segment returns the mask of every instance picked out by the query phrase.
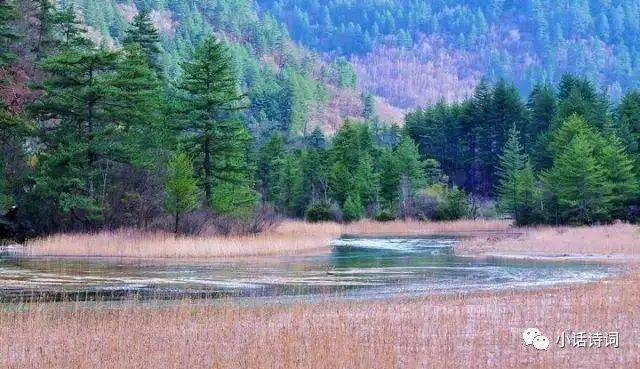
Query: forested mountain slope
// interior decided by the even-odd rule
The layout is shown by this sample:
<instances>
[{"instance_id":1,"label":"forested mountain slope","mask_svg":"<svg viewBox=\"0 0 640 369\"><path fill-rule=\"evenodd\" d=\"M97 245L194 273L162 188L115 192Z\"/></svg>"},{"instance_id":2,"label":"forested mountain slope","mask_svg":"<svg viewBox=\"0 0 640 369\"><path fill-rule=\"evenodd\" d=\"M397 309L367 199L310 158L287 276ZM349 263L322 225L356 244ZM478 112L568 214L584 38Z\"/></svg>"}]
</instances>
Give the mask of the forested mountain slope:
<instances>
[{"instance_id":1,"label":"forested mountain slope","mask_svg":"<svg viewBox=\"0 0 640 369\"><path fill-rule=\"evenodd\" d=\"M250 104L247 114L247 125L260 136L269 136L274 129L297 135L308 133L318 126L328 132L335 131L346 118L363 118L364 105L360 90L356 88L356 79L353 69L346 63L326 63L316 54L292 42L285 27L269 15L258 15L252 2L248 0L207 0L189 1L179 0L157 1L78 0L70 1L59 1L60 6L73 5L82 20L89 28L89 36L96 42L110 48L119 47L125 37L128 24L140 10L149 10L155 27L160 31L163 51L160 62L169 79L175 78L181 61L189 57L194 49L210 33L227 42L235 59L237 72L244 91L248 92ZM403 117L393 109L381 105L381 112L391 112L383 118L399 122ZM31 2L24 2L23 7L29 7Z\"/></svg>"},{"instance_id":2,"label":"forested mountain slope","mask_svg":"<svg viewBox=\"0 0 640 369\"><path fill-rule=\"evenodd\" d=\"M515 82L522 93L528 93L537 82L557 83L563 74L567 72L586 76L597 85L603 87L615 101L627 90L640 86L640 51L637 40L640 35L640 0L492 0L488 1L472 0L403 1L381 0L257 0L261 9L287 24L292 38L318 51L350 58L356 67L363 87L401 107L408 108L434 102L443 97L450 100L468 96L480 77L485 76L495 81L501 77Z\"/></svg>"}]
</instances>

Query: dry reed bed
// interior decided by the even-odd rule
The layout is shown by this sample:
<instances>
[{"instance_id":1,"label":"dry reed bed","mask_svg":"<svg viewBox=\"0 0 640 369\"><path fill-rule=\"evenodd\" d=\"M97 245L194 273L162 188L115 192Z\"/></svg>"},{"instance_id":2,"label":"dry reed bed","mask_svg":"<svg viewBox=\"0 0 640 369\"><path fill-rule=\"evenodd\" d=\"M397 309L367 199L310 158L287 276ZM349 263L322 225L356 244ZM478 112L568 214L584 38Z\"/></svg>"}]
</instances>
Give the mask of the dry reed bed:
<instances>
[{"instance_id":1,"label":"dry reed bed","mask_svg":"<svg viewBox=\"0 0 640 369\"><path fill-rule=\"evenodd\" d=\"M269 369L307 368L328 369L423 368L531 368L535 369L580 368L640 368L640 309L640 275L637 270L624 279L540 290L433 296L418 300L305 304L281 306L203 306L184 302L177 306L151 309L139 306L107 310L83 309L63 309L54 304L31 305L28 312L0 312L0 367L14 369L52 368L172 369L226 368ZM553 342L562 331L620 331L621 348L560 348ZM523 329L536 326L550 338L552 345L548 352L539 352L523 344L521 336Z\"/></svg>"},{"instance_id":2,"label":"dry reed bed","mask_svg":"<svg viewBox=\"0 0 640 369\"><path fill-rule=\"evenodd\" d=\"M345 225L333 223L322 223L314 224L303 222L286 221L276 229L255 235L223 237L175 237L171 234L142 232L135 230L112 231L89 234L60 234L34 240L27 244L27 253L36 256L69 256L155 258L200 258L248 256L297 253L320 249L328 250L331 242L344 233L371 234L425 234L460 233L484 231L504 231L510 226L505 221L464 221L440 223L422 222L395 222L383 223L367 221Z\"/></svg>"},{"instance_id":3,"label":"dry reed bed","mask_svg":"<svg viewBox=\"0 0 640 369\"><path fill-rule=\"evenodd\" d=\"M476 255L496 253L525 254L530 254L534 253L560 255L564 254L577 255L593 254L615 256L640 256L640 227L621 223L612 225L576 228L564 227L544 227L524 229L520 235L512 235L512 237L480 236L471 239L463 240L457 248L457 253L462 254Z\"/></svg>"},{"instance_id":4,"label":"dry reed bed","mask_svg":"<svg viewBox=\"0 0 640 369\"><path fill-rule=\"evenodd\" d=\"M411 221L379 222L368 220L346 225L344 228L344 233L366 235L418 235L445 234L449 235L462 234L488 233L508 231L511 227L511 222L506 220L463 220L447 222L429 222Z\"/></svg>"},{"instance_id":5,"label":"dry reed bed","mask_svg":"<svg viewBox=\"0 0 640 369\"><path fill-rule=\"evenodd\" d=\"M126 230L85 234L60 234L34 240L27 244L27 252L32 255L63 256L92 256L148 258L196 258L249 256L298 253L328 247L331 241L339 237L342 231L340 225L331 223L315 224L300 222L285 222L276 229L258 234L242 236L196 237L175 237L171 234L142 232L135 230Z\"/></svg>"}]
</instances>

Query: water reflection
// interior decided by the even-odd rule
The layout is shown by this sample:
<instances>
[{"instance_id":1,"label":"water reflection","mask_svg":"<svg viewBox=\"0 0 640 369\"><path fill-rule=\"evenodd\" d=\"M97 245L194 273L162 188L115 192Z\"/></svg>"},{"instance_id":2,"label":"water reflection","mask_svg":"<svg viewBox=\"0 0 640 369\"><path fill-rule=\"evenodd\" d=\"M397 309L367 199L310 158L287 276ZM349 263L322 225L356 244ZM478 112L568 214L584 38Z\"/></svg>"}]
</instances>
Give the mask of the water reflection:
<instances>
[{"instance_id":1,"label":"water reflection","mask_svg":"<svg viewBox=\"0 0 640 369\"><path fill-rule=\"evenodd\" d=\"M436 291L523 287L603 278L615 272L610 266L572 262L559 263L467 258L456 256L453 251L455 239L434 237L427 239L398 238L380 239L351 238L337 241L330 254L322 255L259 258L225 261L183 261L179 262L93 259L55 259L10 257L0 258L0 300L4 302L34 297L50 300L72 299L87 300L95 299L118 300L134 296L144 299L170 299L179 297L214 298L225 296L260 297L303 296L331 296L365 298L380 298L399 295L422 295Z\"/></svg>"}]
</instances>

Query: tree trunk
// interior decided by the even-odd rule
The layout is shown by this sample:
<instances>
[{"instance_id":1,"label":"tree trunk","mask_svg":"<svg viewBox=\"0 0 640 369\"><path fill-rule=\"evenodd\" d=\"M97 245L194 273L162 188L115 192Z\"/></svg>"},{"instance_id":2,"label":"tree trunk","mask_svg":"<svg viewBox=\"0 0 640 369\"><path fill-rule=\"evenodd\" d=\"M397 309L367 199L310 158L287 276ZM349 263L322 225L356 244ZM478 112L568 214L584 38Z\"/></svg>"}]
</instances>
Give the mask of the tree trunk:
<instances>
[{"instance_id":1,"label":"tree trunk","mask_svg":"<svg viewBox=\"0 0 640 369\"><path fill-rule=\"evenodd\" d=\"M176 211L175 216L174 233L174 234L177 238L178 233L179 219L179 213L180 212Z\"/></svg>"},{"instance_id":2,"label":"tree trunk","mask_svg":"<svg viewBox=\"0 0 640 369\"><path fill-rule=\"evenodd\" d=\"M211 179L211 165L210 142L210 137L207 135L205 138L203 146L204 152L204 160L203 164L204 168L204 187L206 202L207 202L206 206L209 207L211 203L212 196Z\"/></svg>"}]
</instances>

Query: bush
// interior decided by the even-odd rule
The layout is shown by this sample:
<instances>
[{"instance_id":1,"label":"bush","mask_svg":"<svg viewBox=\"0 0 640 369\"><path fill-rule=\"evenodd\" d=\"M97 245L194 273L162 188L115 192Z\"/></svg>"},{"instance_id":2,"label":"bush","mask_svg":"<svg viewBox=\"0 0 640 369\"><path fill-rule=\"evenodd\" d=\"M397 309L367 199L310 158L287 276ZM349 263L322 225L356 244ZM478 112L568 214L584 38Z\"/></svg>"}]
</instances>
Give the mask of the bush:
<instances>
[{"instance_id":1,"label":"bush","mask_svg":"<svg viewBox=\"0 0 640 369\"><path fill-rule=\"evenodd\" d=\"M347 222L351 222L361 220L363 213L363 207L360 200L359 196L351 197L353 196L348 196L345 202L343 209L343 220Z\"/></svg>"},{"instance_id":2,"label":"bush","mask_svg":"<svg viewBox=\"0 0 640 369\"><path fill-rule=\"evenodd\" d=\"M331 204L327 202L314 202L309 205L306 211L305 216L306 220L310 222L323 222L332 220L331 209Z\"/></svg>"},{"instance_id":3,"label":"bush","mask_svg":"<svg viewBox=\"0 0 640 369\"><path fill-rule=\"evenodd\" d=\"M436 219L437 211L442 201L443 195L435 191L432 191L428 189L417 194L414 202L414 206L417 218L421 220L429 220Z\"/></svg>"},{"instance_id":4,"label":"bush","mask_svg":"<svg viewBox=\"0 0 640 369\"><path fill-rule=\"evenodd\" d=\"M385 209L387 208L381 210L376 214L375 219L376 221L385 222L389 222L394 221L398 218L397 217L396 213L389 209Z\"/></svg>"},{"instance_id":5,"label":"bush","mask_svg":"<svg viewBox=\"0 0 640 369\"><path fill-rule=\"evenodd\" d=\"M456 220L467 217L470 211L468 202L464 191L454 187L446 192L442 201L438 207L436 214L436 219L438 220L447 221Z\"/></svg>"}]
</instances>

